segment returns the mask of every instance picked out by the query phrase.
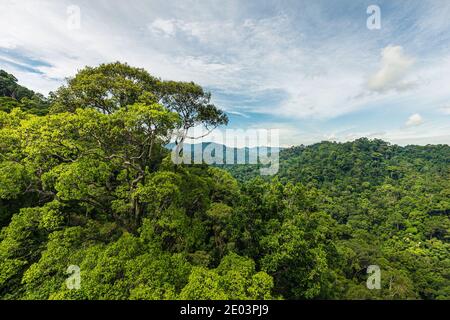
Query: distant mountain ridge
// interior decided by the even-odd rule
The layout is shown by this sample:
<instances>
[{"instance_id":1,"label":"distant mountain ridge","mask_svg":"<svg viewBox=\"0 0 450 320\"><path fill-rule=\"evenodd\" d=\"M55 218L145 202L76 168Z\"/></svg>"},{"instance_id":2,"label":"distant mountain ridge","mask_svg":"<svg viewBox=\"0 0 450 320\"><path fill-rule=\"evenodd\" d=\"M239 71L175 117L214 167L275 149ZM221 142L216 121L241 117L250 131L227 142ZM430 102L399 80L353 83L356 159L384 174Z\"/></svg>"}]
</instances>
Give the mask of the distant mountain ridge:
<instances>
[{"instance_id":1,"label":"distant mountain ridge","mask_svg":"<svg viewBox=\"0 0 450 320\"><path fill-rule=\"evenodd\" d=\"M252 157L257 159L258 155L264 152L264 153L275 154L280 152L284 148L278 147L266 147L262 146L254 147L247 147L241 148L235 147L231 147L213 142L204 142L196 144L189 144L185 143L183 146L184 151L191 150L191 158L201 159L205 152L210 152L215 157L215 151L222 150L222 158L225 164L227 158L230 154L234 155L232 164L237 164L237 159L238 153L244 152L246 164ZM170 143L166 145L166 149L173 150L176 148L176 143Z\"/></svg>"}]
</instances>

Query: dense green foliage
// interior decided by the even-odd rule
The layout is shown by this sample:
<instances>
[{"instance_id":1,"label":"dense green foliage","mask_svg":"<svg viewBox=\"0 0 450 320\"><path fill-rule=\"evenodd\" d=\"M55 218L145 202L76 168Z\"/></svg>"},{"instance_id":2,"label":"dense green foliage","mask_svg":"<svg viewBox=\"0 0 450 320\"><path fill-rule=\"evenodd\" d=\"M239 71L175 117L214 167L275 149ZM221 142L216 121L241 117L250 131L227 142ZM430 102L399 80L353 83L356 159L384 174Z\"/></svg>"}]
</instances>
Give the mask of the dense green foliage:
<instances>
[{"instance_id":1,"label":"dense green foliage","mask_svg":"<svg viewBox=\"0 0 450 320\"><path fill-rule=\"evenodd\" d=\"M450 217L450 147L445 145L411 146L401 147L378 140L361 138L353 142L341 143L324 142L308 146L296 147L280 150L280 169L276 180L264 182L269 185L279 182L286 186L290 184L299 185L316 195L305 199L309 203L332 218L334 235L333 242L339 252L340 266L337 289L342 290L340 297L351 298L401 298L450 299ZM380 291L369 291L359 285L367 276L364 269L371 264L379 265L382 271L383 287ZM227 168L239 181L258 181L258 166L227 166Z\"/></svg>"},{"instance_id":2,"label":"dense green foliage","mask_svg":"<svg viewBox=\"0 0 450 320\"><path fill-rule=\"evenodd\" d=\"M449 176L450 146L397 147L378 140L361 139L348 143L322 143L311 146L286 149L281 152L280 169L278 176L264 179L258 176L257 166L232 166L225 169L203 165L174 165L166 146L174 132L181 142L191 127L201 125L210 129L228 122L227 116L210 102L210 94L194 83L162 81L141 70L118 62L82 70L64 86L50 95L50 113L41 113L0 101L0 168L0 299L365 299L450 299L450 260L449 229L450 191ZM366 268L374 263L382 269L382 290L366 289ZM70 290L66 285L67 268L75 264L81 269L81 289ZM2 95L15 98L1 83Z\"/></svg>"},{"instance_id":3,"label":"dense green foliage","mask_svg":"<svg viewBox=\"0 0 450 320\"><path fill-rule=\"evenodd\" d=\"M48 100L42 95L34 92L18 84L16 78L12 75L3 70L0 70L0 111L10 112L13 108L19 108L30 113L40 115L44 115L48 112L49 104Z\"/></svg>"}]
</instances>

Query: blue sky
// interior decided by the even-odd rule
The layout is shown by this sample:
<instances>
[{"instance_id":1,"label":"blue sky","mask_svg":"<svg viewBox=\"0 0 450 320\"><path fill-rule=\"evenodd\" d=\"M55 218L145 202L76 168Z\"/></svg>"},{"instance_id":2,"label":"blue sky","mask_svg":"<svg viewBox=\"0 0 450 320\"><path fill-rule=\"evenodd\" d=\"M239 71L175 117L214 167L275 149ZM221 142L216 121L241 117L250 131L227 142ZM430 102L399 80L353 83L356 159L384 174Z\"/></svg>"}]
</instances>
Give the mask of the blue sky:
<instances>
[{"instance_id":1,"label":"blue sky","mask_svg":"<svg viewBox=\"0 0 450 320\"><path fill-rule=\"evenodd\" d=\"M280 143L284 146L315 143L323 140L348 141L363 136L382 139L399 144L450 143L450 0L408 1L393 0L385 1L364 0L290 1L185 1L136 1L59 1L3 0L0 15L0 67L16 75L22 84L45 94L62 84L65 77L72 76L84 66L119 60L146 69L160 78L197 82L212 92L214 102L230 115L230 128L280 129ZM378 5L381 13L381 29L369 30L366 24L369 15L366 11L369 5ZM77 22L77 8L79 8L79 28Z\"/></svg>"}]
</instances>

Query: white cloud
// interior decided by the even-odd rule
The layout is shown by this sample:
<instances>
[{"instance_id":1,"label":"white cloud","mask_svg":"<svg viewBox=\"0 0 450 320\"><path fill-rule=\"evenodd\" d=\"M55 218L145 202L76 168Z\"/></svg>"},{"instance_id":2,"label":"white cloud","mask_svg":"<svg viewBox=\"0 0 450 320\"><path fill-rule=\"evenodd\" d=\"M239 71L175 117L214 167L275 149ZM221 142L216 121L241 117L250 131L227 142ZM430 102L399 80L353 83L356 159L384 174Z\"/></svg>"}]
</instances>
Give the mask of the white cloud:
<instances>
[{"instance_id":1,"label":"white cloud","mask_svg":"<svg viewBox=\"0 0 450 320\"><path fill-rule=\"evenodd\" d=\"M237 111L236 111L231 110L226 112L229 114L230 114L246 118L249 118L249 116L244 113Z\"/></svg>"},{"instance_id":2,"label":"white cloud","mask_svg":"<svg viewBox=\"0 0 450 320\"><path fill-rule=\"evenodd\" d=\"M444 114L450 115L450 106L446 106L439 108L439 111Z\"/></svg>"},{"instance_id":3,"label":"white cloud","mask_svg":"<svg viewBox=\"0 0 450 320\"><path fill-rule=\"evenodd\" d=\"M6 38L0 38L0 48L10 49L14 49L16 48L16 44L14 40L10 38L4 37Z\"/></svg>"},{"instance_id":4,"label":"white cloud","mask_svg":"<svg viewBox=\"0 0 450 320\"><path fill-rule=\"evenodd\" d=\"M411 115L406 122L406 126L410 127L414 126L418 126L422 124L423 124L424 121L421 115L417 113Z\"/></svg>"},{"instance_id":5,"label":"white cloud","mask_svg":"<svg viewBox=\"0 0 450 320\"><path fill-rule=\"evenodd\" d=\"M411 86L411 83L404 82L403 80L414 63L414 59L404 54L404 49L400 46L386 46L381 53L381 67L379 71L368 80L368 88L374 91L381 92L396 89L398 90L407 88Z\"/></svg>"},{"instance_id":6,"label":"white cloud","mask_svg":"<svg viewBox=\"0 0 450 320\"><path fill-rule=\"evenodd\" d=\"M149 25L149 29L153 32L157 34L161 34L165 36L174 36L176 31L177 26L176 25L177 21L172 19L168 20L160 19L156 19Z\"/></svg>"}]
</instances>

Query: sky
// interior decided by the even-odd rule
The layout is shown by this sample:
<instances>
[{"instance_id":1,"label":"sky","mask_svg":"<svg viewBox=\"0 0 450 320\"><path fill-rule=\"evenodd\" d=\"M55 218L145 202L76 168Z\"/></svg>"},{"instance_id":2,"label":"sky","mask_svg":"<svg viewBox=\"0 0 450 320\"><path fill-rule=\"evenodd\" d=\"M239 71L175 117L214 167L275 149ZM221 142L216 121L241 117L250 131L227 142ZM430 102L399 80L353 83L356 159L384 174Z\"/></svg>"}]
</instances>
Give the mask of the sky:
<instances>
[{"instance_id":1,"label":"sky","mask_svg":"<svg viewBox=\"0 0 450 320\"><path fill-rule=\"evenodd\" d=\"M116 0L64 1L0 0L0 68L14 74L21 84L44 94L56 89L83 67L118 61L144 68L161 79L196 82L211 92L214 103L229 114L231 129L279 129L280 146L305 145L322 141L350 141L360 137L377 138L397 144L450 144L450 0L389 0L383 1L367 0L289 0L245 0L235 1L197 0L170 0L122 1Z\"/></svg>"}]
</instances>

